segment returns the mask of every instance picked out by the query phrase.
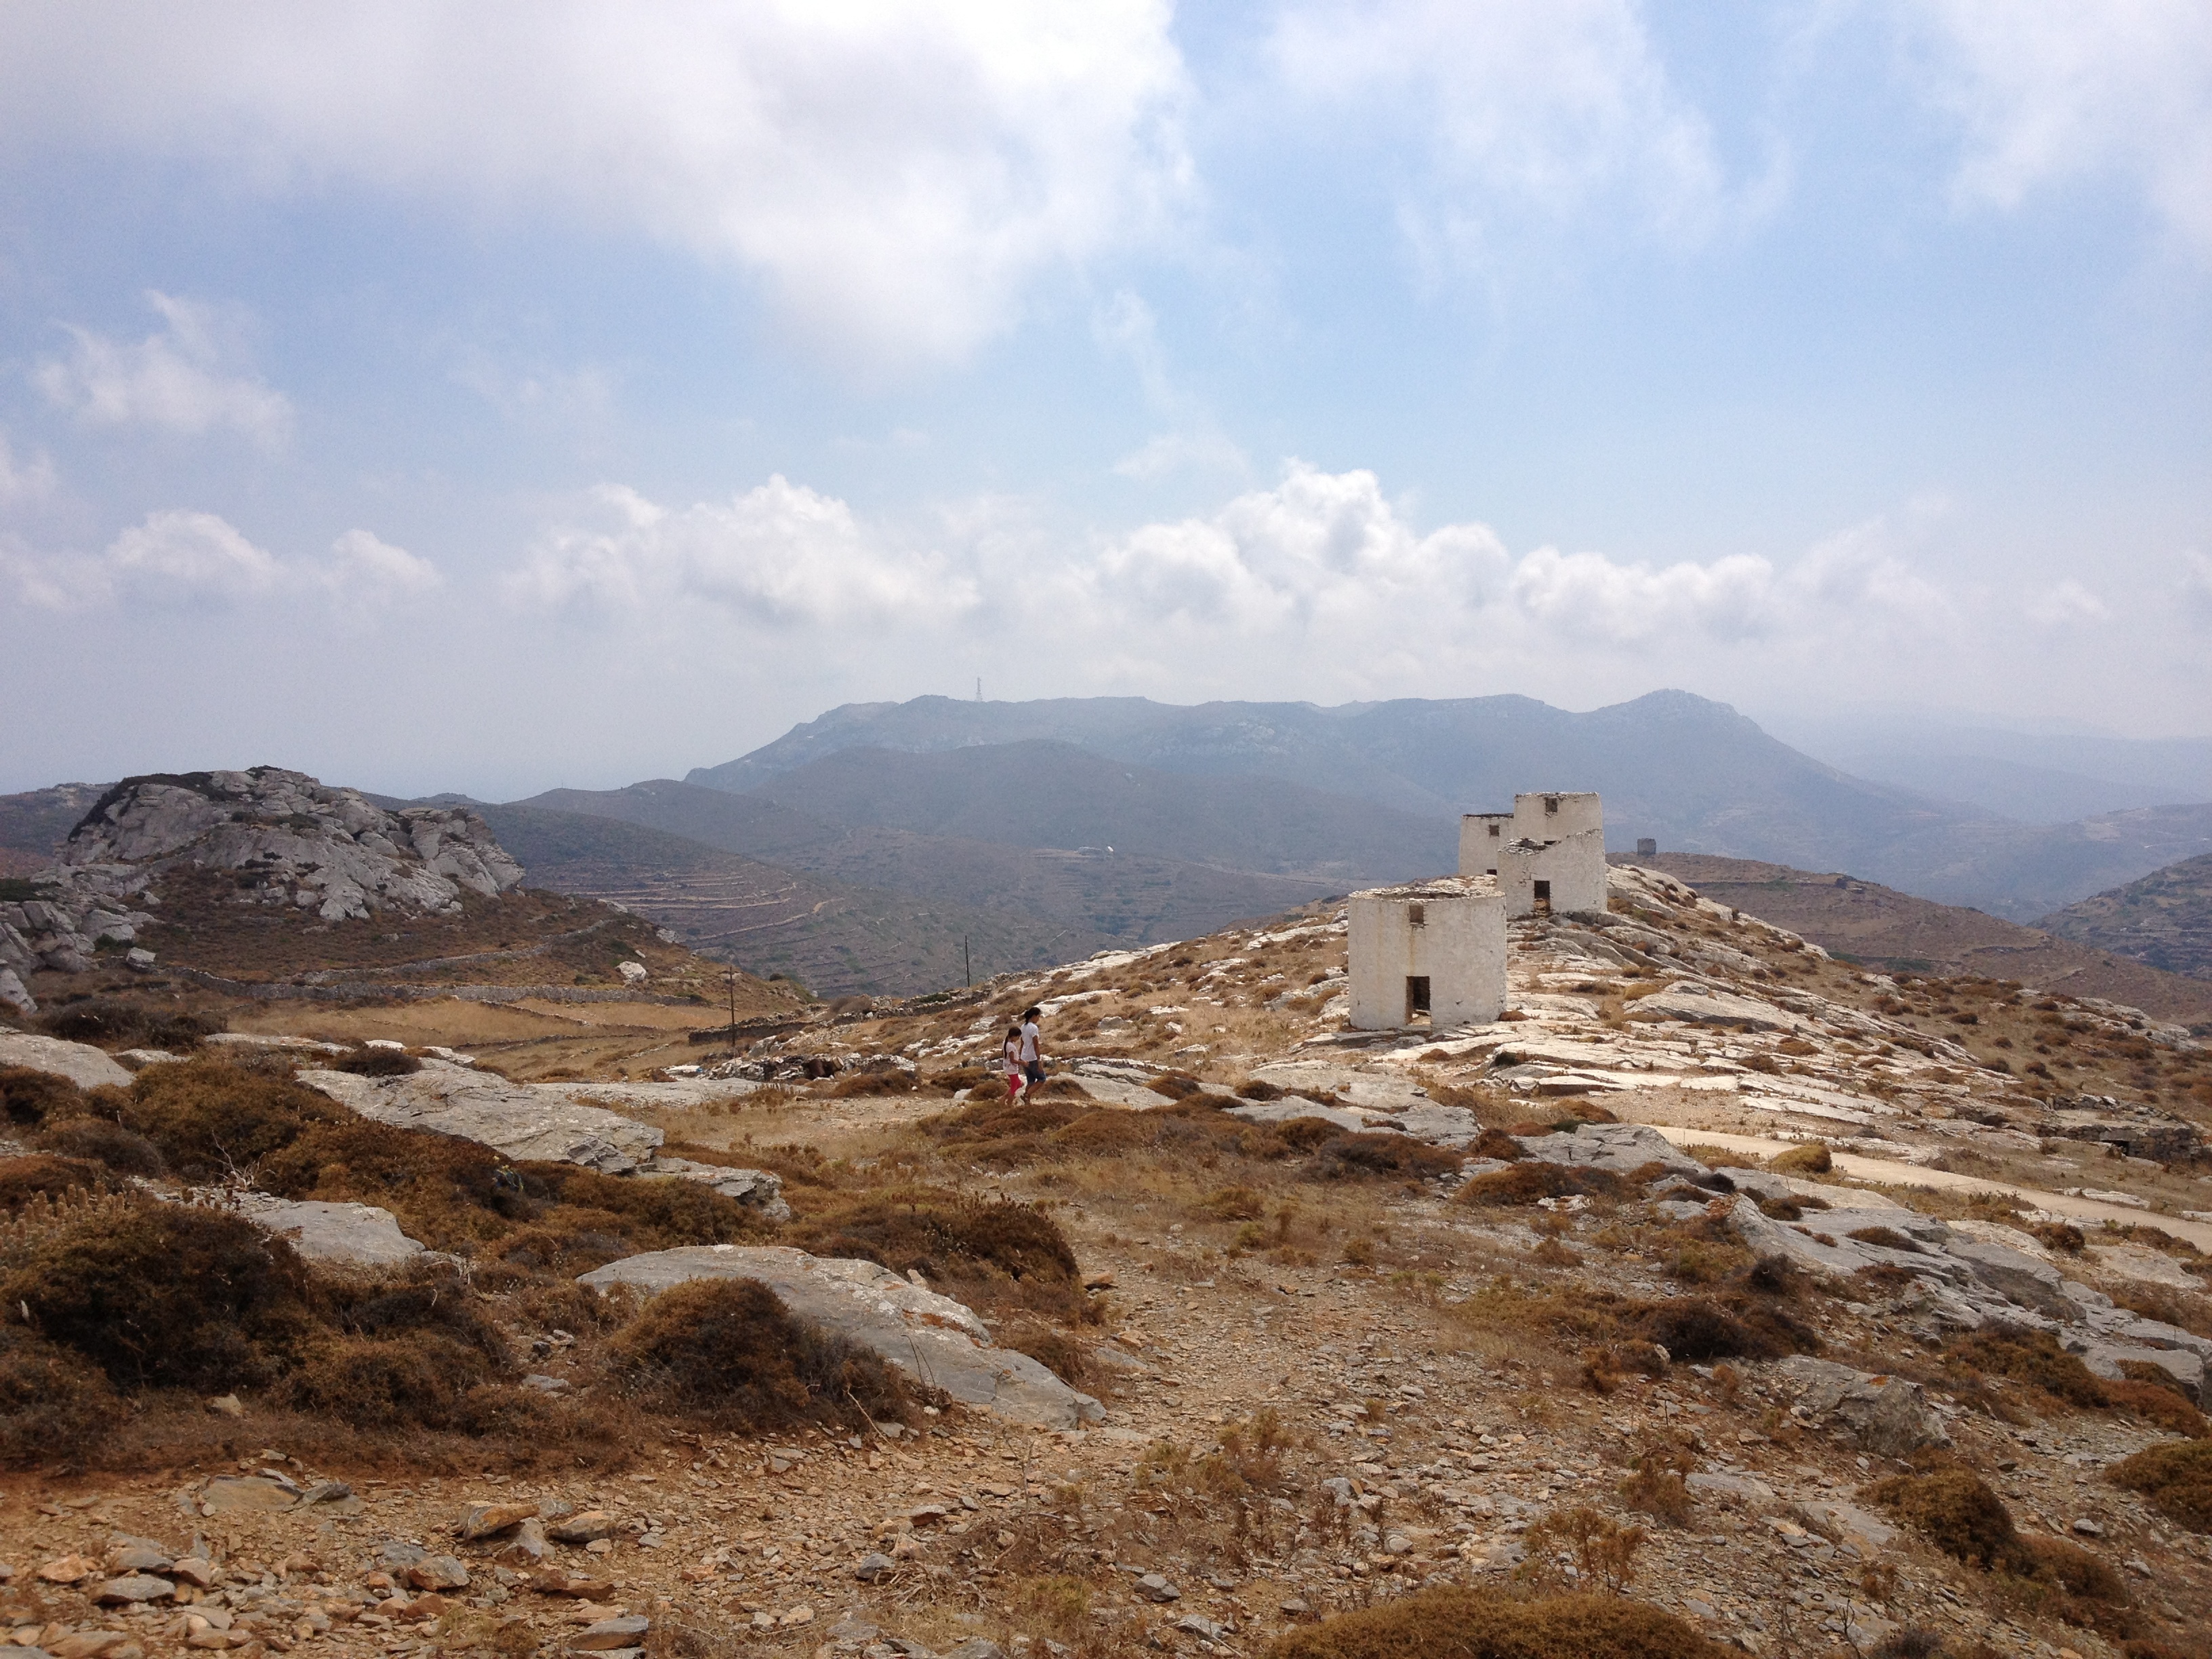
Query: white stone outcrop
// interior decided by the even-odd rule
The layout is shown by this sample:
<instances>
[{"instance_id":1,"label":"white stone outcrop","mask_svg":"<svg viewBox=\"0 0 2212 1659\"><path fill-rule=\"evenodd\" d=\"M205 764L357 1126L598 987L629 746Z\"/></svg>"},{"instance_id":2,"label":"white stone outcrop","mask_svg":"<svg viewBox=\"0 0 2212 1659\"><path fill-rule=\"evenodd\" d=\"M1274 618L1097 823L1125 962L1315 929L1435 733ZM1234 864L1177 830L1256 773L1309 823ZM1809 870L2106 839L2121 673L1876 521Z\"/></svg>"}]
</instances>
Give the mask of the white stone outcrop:
<instances>
[{"instance_id":1,"label":"white stone outcrop","mask_svg":"<svg viewBox=\"0 0 2212 1659\"><path fill-rule=\"evenodd\" d=\"M425 1246L404 1234L392 1212L379 1206L355 1203L287 1200L256 1193L245 1193L230 1200L241 1214L267 1232L288 1240L301 1257L318 1261L374 1267L397 1265L423 1253Z\"/></svg>"},{"instance_id":2,"label":"white stone outcrop","mask_svg":"<svg viewBox=\"0 0 2212 1659\"><path fill-rule=\"evenodd\" d=\"M299 1073L300 1080L376 1122L452 1135L489 1146L512 1159L569 1162L607 1174L628 1174L653 1157L665 1137L660 1130L599 1108L575 1103L562 1096L439 1060L426 1060L417 1073L374 1079L333 1070L311 1069Z\"/></svg>"},{"instance_id":3,"label":"white stone outcrop","mask_svg":"<svg viewBox=\"0 0 2212 1659\"><path fill-rule=\"evenodd\" d=\"M457 910L464 890L490 897L520 883L523 870L498 844L481 817L461 809L413 808L386 811L353 790L328 787L304 773L265 768L127 779L106 791L73 831L52 872L33 879L34 897L0 903L0 969L21 977L40 969L84 972L101 944L128 947L152 917L162 872L184 865L235 873L240 903L295 907L329 922L362 919L388 909L412 915Z\"/></svg>"},{"instance_id":4,"label":"white stone outcrop","mask_svg":"<svg viewBox=\"0 0 2212 1659\"><path fill-rule=\"evenodd\" d=\"M63 1077L86 1090L108 1085L128 1086L133 1074L106 1052L94 1046L28 1033L0 1029L0 1067L24 1067Z\"/></svg>"},{"instance_id":5,"label":"white stone outcrop","mask_svg":"<svg viewBox=\"0 0 2212 1659\"><path fill-rule=\"evenodd\" d=\"M1918 1384L1894 1376L1864 1372L1832 1362L1798 1354L1780 1361L1774 1368L1776 1376L1797 1394L1796 1408L1813 1422L1837 1424L1856 1445L1880 1455L1899 1458L1919 1448L1949 1446L1950 1437Z\"/></svg>"},{"instance_id":6,"label":"white stone outcrop","mask_svg":"<svg viewBox=\"0 0 2212 1659\"><path fill-rule=\"evenodd\" d=\"M996 1346L981 1319L963 1304L918 1286L876 1262L817 1257L789 1247L721 1245L678 1248L628 1257L580 1275L580 1283L597 1288L623 1283L652 1293L699 1279L755 1279L769 1287L793 1313L877 1353L921 1382L1014 1421L1062 1431L1103 1419L1103 1409L1096 1400L1071 1388L1034 1358Z\"/></svg>"}]
</instances>

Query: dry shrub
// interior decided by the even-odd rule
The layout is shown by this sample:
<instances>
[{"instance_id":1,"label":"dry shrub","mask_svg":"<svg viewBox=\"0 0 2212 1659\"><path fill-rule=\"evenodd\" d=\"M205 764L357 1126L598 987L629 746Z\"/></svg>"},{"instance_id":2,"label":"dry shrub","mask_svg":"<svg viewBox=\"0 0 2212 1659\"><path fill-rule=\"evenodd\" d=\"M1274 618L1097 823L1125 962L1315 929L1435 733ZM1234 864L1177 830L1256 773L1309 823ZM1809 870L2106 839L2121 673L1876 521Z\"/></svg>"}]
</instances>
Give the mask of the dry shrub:
<instances>
[{"instance_id":1,"label":"dry shrub","mask_svg":"<svg viewBox=\"0 0 2212 1659\"><path fill-rule=\"evenodd\" d=\"M1639 1305L1624 1319L1644 1340L1663 1347L1674 1363L1710 1363L1720 1359L1779 1358L1795 1352L1817 1352L1821 1346L1817 1336L1784 1309L1741 1292L1728 1292L1718 1297L1686 1296Z\"/></svg>"},{"instance_id":2,"label":"dry shrub","mask_svg":"<svg viewBox=\"0 0 2212 1659\"><path fill-rule=\"evenodd\" d=\"M205 1207L119 1199L58 1210L51 1222L9 1252L9 1271L0 1279L0 1305L21 1310L32 1328L84 1356L124 1388L176 1387L218 1393L270 1380L301 1352L313 1328L311 1275L289 1243L267 1238L241 1217Z\"/></svg>"},{"instance_id":3,"label":"dry shrub","mask_svg":"<svg viewBox=\"0 0 2212 1659\"><path fill-rule=\"evenodd\" d=\"M2079 1228L2066 1223L2043 1222L2033 1224L2027 1231L2047 1248L2067 1255L2080 1255L2085 1247L2086 1240Z\"/></svg>"},{"instance_id":4,"label":"dry shrub","mask_svg":"<svg viewBox=\"0 0 2212 1659\"><path fill-rule=\"evenodd\" d=\"M2199 1533L2212 1533L2212 1440L2200 1439L2181 1443L2167 1443L2150 1447L2113 1466L2111 1477L2121 1486L2143 1494L2159 1510L2178 1524Z\"/></svg>"},{"instance_id":5,"label":"dry shrub","mask_svg":"<svg viewBox=\"0 0 2212 1659\"><path fill-rule=\"evenodd\" d=\"M1656 1379L1666 1374L1669 1357L1650 1341L1631 1340L1605 1344L1586 1351L1582 1360L1584 1384L1601 1395L1612 1393L1624 1378L1632 1374Z\"/></svg>"},{"instance_id":6,"label":"dry shrub","mask_svg":"<svg viewBox=\"0 0 2212 1659\"><path fill-rule=\"evenodd\" d=\"M1464 1161L1461 1154L1401 1134L1343 1132L1315 1148L1309 1172L1320 1179L1331 1180L1364 1175L1395 1176L1411 1179L1425 1179L1457 1172Z\"/></svg>"},{"instance_id":7,"label":"dry shrub","mask_svg":"<svg viewBox=\"0 0 2212 1659\"><path fill-rule=\"evenodd\" d=\"M329 1063L332 1069L355 1075L373 1078L381 1078L411 1074L422 1070L422 1060L401 1050L376 1047L362 1047L331 1060Z\"/></svg>"},{"instance_id":8,"label":"dry shrub","mask_svg":"<svg viewBox=\"0 0 2212 1659\"><path fill-rule=\"evenodd\" d=\"M1527 1158L1511 1167L1474 1176L1460 1189L1460 1201L1484 1206L1530 1206L1541 1199L1581 1195L1616 1198L1626 1189L1620 1177L1602 1170L1569 1166Z\"/></svg>"},{"instance_id":9,"label":"dry shrub","mask_svg":"<svg viewBox=\"0 0 2212 1659\"><path fill-rule=\"evenodd\" d=\"M1006 1601L1026 1629L1041 1630L1073 1642L1090 1634L1091 1589L1082 1579L1064 1576L1026 1577L1010 1586Z\"/></svg>"},{"instance_id":10,"label":"dry shrub","mask_svg":"<svg viewBox=\"0 0 2212 1659\"><path fill-rule=\"evenodd\" d=\"M155 1008L128 1000L103 999L68 1005L47 1013L37 1023L50 1035L67 1040L112 1048L153 1048L182 1053L196 1049L205 1037L225 1029L219 1020L179 1011Z\"/></svg>"},{"instance_id":11,"label":"dry shrub","mask_svg":"<svg viewBox=\"0 0 2212 1659\"><path fill-rule=\"evenodd\" d=\"M1686 1476L1695 1469L1697 1461L1692 1448L1683 1441L1647 1431L1638 1449L1632 1474L1620 1483L1618 1492L1625 1506L1678 1526L1686 1523L1693 1505L1686 1485Z\"/></svg>"},{"instance_id":12,"label":"dry shrub","mask_svg":"<svg viewBox=\"0 0 2212 1659\"><path fill-rule=\"evenodd\" d=\"M1518 1575L1541 1583L1556 1576L1560 1554L1571 1555L1580 1586L1597 1585L1618 1596L1634 1578L1633 1558L1647 1537L1641 1528L1621 1525L1595 1509L1581 1505L1545 1514L1524 1535L1528 1558Z\"/></svg>"},{"instance_id":13,"label":"dry shrub","mask_svg":"<svg viewBox=\"0 0 2212 1659\"><path fill-rule=\"evenodd\" d=\"M120 1190L123 1185L100 1164L88 1160L53 1156L34 1156L0 1159L0 1209L13 1215L37 1198L57 1199L73 1193L103 1193Z\"/></svg>"},{"instance_id":14,"label":"dry shrub","mask_svg":"<svg viewBox=\"0 0 2212 1659\"><path fill-rule=\"evenodd\" d=\"M1741 1168L1765 1169L1766 1161L1756 1156L1708 1144L1690 1144L1682 1148L1686 1155L1711 1169Z\"/></svg>"},{"instance_id":15,"label":"dry shrub","mask_svg":"<svg viewBox=\"0 0 2212 1659\"><path fill-rule=\"evenodd\" d=\"M2202 1294L2146 1281L2134 1280L2124 1282L2112 1291L2115 1304L2129 1310L2189 1331L2198 1336L2212 1336L2212 1300Z\"/></svg>"},{"instance_id":16,"label":"dry shrub","mask_svg":"<svg viewBox=\"0 0 2212 1659\"><path fill-rule=\"evenodd\" d=\"M1265 1214L1265 1199L1249 1187L1231 1186L1218 1189L1206 1199L1201 1206L1204 1212L1221 1220L1253 1221Z\"/></svg>"},{"instance_id":17,"label":"dry shrub","mask_svg":"<svg viewBox=\"0 0 2212 1659\"><path fill-rule=\"evenodd\" d=\"M1948 1346L1944 1358L1945 1369L2007 1377L2037 1389L2054 1400L2083 1409L2102 1409L2111 1404L2106 1385L2087 1369L2080 1358L2063 1350L2051 1333L2028 1330L2009 1334L1984 1329L1967 1334Z\"/></svg>"},{"instance_id":18,"label":"dry shrub","mask_svg":"<svg viewBox=\"0 0 2212 1659\"><path fill-rule=\"evenodd\" d=\"M755 1279L695 1280L661 1292L613 1343L612 1364L632 1395L728 1429L757 1431L811 1421L851 1425L866 1417L904 1417L908 1396L906 1384L881 1358L790 1313L772 1290Z\"/></svg>"},{"instance_id":19,"label":"dry shrub","mask_svg":"<svg viewBox=\"0 0 2212 1659\"><path fill-rule=\"evenodd\" d=\"M1078 1322L1094 1321L1098 1314L1081 1289L1079 1267L1064 1234L1047 1212L1026 1203L975 1199L932 1188L917 1188L864 1194L837 1206L800 1216L781 1237L820 1256L855 1256L877 1262L902 1274L916 1271L959 1299L1004 1309L1020 1309Z\"/></svg>"},{"instance_id":20,"label":"dry shrub","mask_svg":"<svg viewBox=\"0 0 2212 1659\"><path fill-rule=\"evenodd\" d=\"M1526 1156L1525 1150L1516 1139L1499 1128L1485 1127L1480 1135L1468 1147L1469 1156L1511 1162L1518 1161Z\"/></svg>"},{"instance_id":21,"label":"dry shrub","mask_svg":"<svg viewBox=\"0 0 2212 1659\"><path fill-rule=\"evenodd\" d=\"M1918 1249L1912 1240L1893 1229L1881 1225L1872 1225L1850 1231L1846 1236L1860 1243L1917 1255Z\"/></svg>"},{"instance_id":22,"label":"dry shrub","mask_svg":"<svg viewBox=\"0 0 2212 1659\"><path fill-rule=\"evenodd\" d=\"M1865 1487L1863 1495L1894 1513L1943 1552L1972 1566L1990 1569L2010 1566L2024 1558L2009 1511L1997 1495L1966 1468L1947 1468L1930 1473L1892 1476Z\"/></svg>"},{"instance_id":23,"label":"dry shrub","mask_svg":"<svg viewBox=\"0 0 2212 1659\"><path fill-rule=\"evenodd\" d=\"M1768 1162L1767 1168L1778 1173L1814 1175L1827 1173L1834 1168L1831 1148L1825 1141L1814 1141L1792 1147L1778 1154Z\"/></svg>"},{"instance_id":24,"label":"dry shrub","mask_svg":"<svg viewBox=\"0 0 2212 1659\"><path fill-rule=\"evenodd\" d=\"M52 1461L58 1455L80 1457L113 1425L123 1411L105 1375L82 1358L16 1325L0 1326L0 1461L11 1467Z\"/></svg>"},{"instance_id":25,"label":"dry shrub","mask_svg":"<svg viewBox=\"0 0 2212 1659\"><path fill-rule=\"evenodd\" d=\"M35 1127L51 1117L82 1115L88 1111L86 1094L67 1078L27 1067L0 1067L0 1112L10 1124Z\"/></svg>"},{"instance_id":26,"label":"dry shrub","mask_svg":"<svg viewBox=\"0 0 2212 1659\"><path fill-rule=\"evenodd\" d=\"M2071 1624L2099 1626L2109 1634L2126 1634L2132 1620L2125 1611L2127 1591L2118 1576L2096 1557L2064 1540L2020 1537L2003 1501L1969 1469L1954 1466L1923 1474L1895 1476L1872 1484L1863 1495L1889 1509L1941 1549L1965 1563L2000 1575L2018 1598Z\"/></svg>"},{"instance_id":27,"label":"dry shrub","mask_svg":"<svg viewBox=\"0 0 2212 1659\"><path fill-rule=\"evenodd\" d=\"M434 1329L414 1329L384 1337L343 1336L324 1342L276 1389L276 1403L289 1409L332 1417L360 1429L421 1427L437 1431L465 1428L466 1400L472 1390L493 1379L492 1367L479 1350Z\"/></svg>"},{"instance_id":28,"label":"dry shrub","mask_svg":"<svg viewBox=\"0 0 2212 1659\"><path fill-rule=\"evenodd\" d=\"M1616 1595L1579 1594L1520 1599L1500 1593L1444 1585L1334 1617L1283 1636L1270 1650L1270 1659L1718 1659L1733 1651L1701 1636L1691 1625L1664 1610Z\"/></svg>"},{"instance_id":29,"label":"dry shrub","mask_svg":"<svg viewBox=\"0 0 2212 1659\"><path fill-rule=\"evenodd\" d=\"M118 1174L153 1176L164 1173L165 1165L159 1148L153 1142L109 1119L90 1116L74 1116L49 1120L33 1139L40 1149L62 1158L89 1160Z\"/></svg>"},{"instance_id":30,"label":"dry shrub","mask_svg":"<svg viewBox=\"0 0 2212 1659\"><path fill-rule=\"evenodd\" d=\"M197 1060L151 1066L134 1078L120 1114L125 1127L155 1142L172 1170L189 1180L199 1181L243 1173L265 1156L288 1146L312 1125L360 1121L328 1098L289 1078L218 1060Z\"/></svg>"},{"instance_id":31,"label":"dry shrub","mask_svg":"<svg viewBox=\"0 0 2212 1659\"><path fill-rule=\"evenodd\" d=\"M1088 1379L1089 1350L1065 1333L1034 1321L1024 1320L994 1333L1000 1346L1032 1358L1070 1386L1080 1386Z\"/></svg>"},{"instance_id":32,"label":"dry shrub","mask_svg":"<svg viewBox=\"0 0 2212 1659\"><path fill-rule=\"evenodd\" d=\"M2212 1422L2185 1396L2173 1375L2151 1361L2119 1361L2124 1377L2120 1380L2100 1379L2111 1408L2130 1412L2166 1430L2191 1438L2202 1438L2212 1434Z\"/></svg>"}]
</instances>

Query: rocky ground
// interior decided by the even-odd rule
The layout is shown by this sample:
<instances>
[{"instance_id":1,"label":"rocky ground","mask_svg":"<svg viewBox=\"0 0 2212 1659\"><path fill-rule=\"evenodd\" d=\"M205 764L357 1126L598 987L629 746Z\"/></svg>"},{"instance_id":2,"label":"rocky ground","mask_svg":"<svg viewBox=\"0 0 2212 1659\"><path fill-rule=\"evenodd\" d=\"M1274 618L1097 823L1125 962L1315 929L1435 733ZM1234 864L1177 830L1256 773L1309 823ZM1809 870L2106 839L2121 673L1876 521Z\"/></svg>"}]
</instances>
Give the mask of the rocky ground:
<instances>
[{"instance_id":1,"label":"rocky ground","mask_svg":"<svg viewBox=\"0 0 2212 1659\"><path fill-rule=\"evenodd\" d=\"M663 1420L619 1458L563 1474L557 1455L337 1446L253 1398L219 1402L224 1452L123 1473L24 1470L0 1500L0 1547L19 1643L70 1659L197 1648L481 1652L754 1648L794 1652L1257 1650L1276 1633L1437 1582L1595 1584L1677 1612L1716 1638L1761 1654L1872 1653L1917 1630L1952 1653L2117 1655L2127 1640L2201 1652L2212 1606L2204 1516L2114 1480L2116 1464L2194 1431L2212 1329L2198 1246L2212 1247L2212 1188L2196 1151L2212 1086L2203 1045L2139 1013L2003 982L1869 975L1656 873L1619 871L1607 915L1516 924L1507 1019L1472 1030L1356 1034L1342 1030L1343 924L1334 909L807 1025L701 1058L658 1086L579 1088L562 1097L696 1150L779 1171L802 1229L823 1205L928 1186L1041 1206L1074 1248L1089 1304L1038 1344L1020 1306L980 1303L985 1336L1026 1341L1097 1404L1046 1412L944 1403L899 1422L746 1438ZM1948 1469L1984 1482L2021 1540L2071 1543L2104 1573L2065 1584L1947 1554L1881 1481ZM1036 1106L1006 1112L978 1071L1014 1011L1040 1001L1057 1079ZM586 1341L561 1345L509 1311L543 1386L580 1396L607 1386Z\"/></svg>"}]
</instances>

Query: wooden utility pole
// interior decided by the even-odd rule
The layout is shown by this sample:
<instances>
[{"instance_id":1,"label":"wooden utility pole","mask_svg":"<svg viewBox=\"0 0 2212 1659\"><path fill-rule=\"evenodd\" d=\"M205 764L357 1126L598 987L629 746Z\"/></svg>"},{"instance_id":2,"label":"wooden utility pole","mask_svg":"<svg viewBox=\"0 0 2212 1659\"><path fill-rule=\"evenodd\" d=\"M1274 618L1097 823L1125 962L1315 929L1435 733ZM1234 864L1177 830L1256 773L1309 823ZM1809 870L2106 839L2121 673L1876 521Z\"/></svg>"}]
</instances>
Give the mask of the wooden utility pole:
<instances>
[{"instance_id":1,"label":"wooden utility pole","mask_svg":"<svg viewBox=\"0 0 2212 1659\"><path fill-rule=\"evenodd\" d=\"M969 936L963 935L963 978L968 988L972 989L972 966L969 946Z\"/></svg>"}]
</instances>

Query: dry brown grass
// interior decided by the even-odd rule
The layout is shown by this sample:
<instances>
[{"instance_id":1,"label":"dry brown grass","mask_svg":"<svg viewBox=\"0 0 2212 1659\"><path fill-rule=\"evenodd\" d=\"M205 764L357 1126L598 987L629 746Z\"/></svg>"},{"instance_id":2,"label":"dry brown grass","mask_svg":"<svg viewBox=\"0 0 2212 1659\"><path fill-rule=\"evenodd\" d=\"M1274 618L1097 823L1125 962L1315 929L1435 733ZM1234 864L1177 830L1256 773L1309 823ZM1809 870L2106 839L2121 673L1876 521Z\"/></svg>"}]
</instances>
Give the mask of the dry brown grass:
<instances>
[{"instance_id":1,"label":"dry brown grass","mask_svg":"<svg viewBox=\"0 0 2212 1659\"><path fill-rule=\"evenodd\" d=\"M1673 1613L1620 1596L1591 1593L1516 1599L1502 1593L1443 1586L1344 1614L1279 1638L1270 1650L1271 1659L1717 1659L1733 1650L1710 1641Z\"/></svg>"}]
</instances>

